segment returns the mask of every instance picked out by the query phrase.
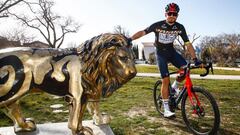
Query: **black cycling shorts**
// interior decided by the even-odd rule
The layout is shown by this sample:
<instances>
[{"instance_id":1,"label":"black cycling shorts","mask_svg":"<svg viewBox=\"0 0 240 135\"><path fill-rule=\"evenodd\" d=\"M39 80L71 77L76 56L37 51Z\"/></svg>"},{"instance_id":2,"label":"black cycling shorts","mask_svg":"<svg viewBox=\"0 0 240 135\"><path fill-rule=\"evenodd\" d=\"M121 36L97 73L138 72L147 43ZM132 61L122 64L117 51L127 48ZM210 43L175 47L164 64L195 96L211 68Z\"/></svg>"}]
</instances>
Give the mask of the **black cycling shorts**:
<instances>
[{"instance_id":1,"label":"black cycling shorts","mask_svg":"<svg viewBox=\"0 0 240 135\"><path fill-rule=\"evenodd\" d=\"M156 51L156 58L159 70L160 70L161 76L162 78L167 77L169 76L168 65L169 62L173 64L175 67L179 68L187 64L186 60L172 47L173 48L163 48L161 49L157 48Z\"/></svg>"}]
</instances>

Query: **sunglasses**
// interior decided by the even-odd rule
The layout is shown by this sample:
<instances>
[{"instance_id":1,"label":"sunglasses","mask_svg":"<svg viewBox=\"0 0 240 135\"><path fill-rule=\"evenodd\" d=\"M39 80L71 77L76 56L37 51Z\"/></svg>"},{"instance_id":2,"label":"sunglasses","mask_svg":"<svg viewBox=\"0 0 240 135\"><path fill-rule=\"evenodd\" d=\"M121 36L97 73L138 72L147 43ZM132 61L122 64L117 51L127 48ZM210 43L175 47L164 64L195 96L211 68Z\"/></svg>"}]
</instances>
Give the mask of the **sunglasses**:
<instances>
[{"instance_id":1,"label":"sunglasses","mask_svg":"<svg viewBox=\"0 0 240 135\"><path fill-rule=\"evenodd\" d=\"M178 16L178 13L174 12L168 12L167 15L170 16Z\"/></svg>"}]
</instances>

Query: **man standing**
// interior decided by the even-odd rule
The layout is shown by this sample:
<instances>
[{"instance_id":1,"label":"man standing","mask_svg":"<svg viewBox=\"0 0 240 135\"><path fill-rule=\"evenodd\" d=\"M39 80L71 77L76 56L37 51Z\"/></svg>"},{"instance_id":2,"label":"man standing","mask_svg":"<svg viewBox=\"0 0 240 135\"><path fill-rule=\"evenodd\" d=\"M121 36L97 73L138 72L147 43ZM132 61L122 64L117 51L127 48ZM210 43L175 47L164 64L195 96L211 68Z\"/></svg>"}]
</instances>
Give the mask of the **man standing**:
<instances>
[{"instance_id":1,"label":"man standing","mask_svg":"<svg viewBox=\"0 0 240 135\"><path fill-rule=\"evenodd\" d=\"M170 81L169 73L168 68L168 62L171 62L175 67L180 68L188 63L186 61L174 48L173 45L174 40L176 39L179 34L183 40L185 45L187 46L187 50L189 51L191 56L195 63L195 65L199 65L200 63L196 57L194 48L193 47L189 40L185 30L184 26L176 21L178 16L179 10L180 10L178 5L174 3L171 3L166 6L165 11L165 15L166 19L155 23L151 25L147 28L136 33L130 38L130 40L134 40L152 32L156 33L155 34L155 40L154 44L156 48L156 57L159 69L161 74L162 80L161 92L162 94L164 110L164 117L170 117L175 115L175 113L170 111L168 103L169 94L169 90L168 88Z\"/></svg>"}]
</instances>

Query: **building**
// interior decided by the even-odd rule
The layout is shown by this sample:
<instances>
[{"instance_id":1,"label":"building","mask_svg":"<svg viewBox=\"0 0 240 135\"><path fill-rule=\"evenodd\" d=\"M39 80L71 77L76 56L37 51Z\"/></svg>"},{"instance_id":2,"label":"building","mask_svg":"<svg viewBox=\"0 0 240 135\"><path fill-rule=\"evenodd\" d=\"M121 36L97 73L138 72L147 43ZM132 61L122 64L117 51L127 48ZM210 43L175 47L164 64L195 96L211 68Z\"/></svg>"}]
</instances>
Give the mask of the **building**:
<instances>
[{"instance_id":1,"label":"building","mask_svg":"<svg viewBox=\"0 0 240 135\"><path fill-rule=\"evenodd\" d=\"M17 47L21 46L21 45L20 41L10 41L6 38L0 36L0 49L2 49L12 47Z\"/></svg>"},{"instance_id":2,"label":"building","mask_svg":"<svg viewBox=\"0 0 240 135\"><path fill-rule=\"evenodd\" d=\"M39 41L34 41L30 43L23 43L22 45L20 41L13 41L9 40L6 38L0 36L0 49L8 48L13 47L25 47L40 48L48 48L51 47L47 44Z\"/></svg>"},{"instance_id":3,"label":"building","mask_svg":"<svg viewBox=\"0 0 240 135\"><path fill-rule=\"evenodd\" d=\"M155 47L153 42L142 42L143 48L142 49L144 53L145 59L145 60L149 60L149 54L154 52L155 54ZM143 59L143 56L142 57Z\"/></svg>"},{"instance_id":4,"label":"building","mask_svg":"<svg viewBox=\"0 0 240 135\"><path fill-rule=\"evenodd\" d=\"M39 41L34 41L30 43L23 43L23 46L26 47L39 48L49 48L51 47L47 44Z\"/></svg>"}]
</instances>

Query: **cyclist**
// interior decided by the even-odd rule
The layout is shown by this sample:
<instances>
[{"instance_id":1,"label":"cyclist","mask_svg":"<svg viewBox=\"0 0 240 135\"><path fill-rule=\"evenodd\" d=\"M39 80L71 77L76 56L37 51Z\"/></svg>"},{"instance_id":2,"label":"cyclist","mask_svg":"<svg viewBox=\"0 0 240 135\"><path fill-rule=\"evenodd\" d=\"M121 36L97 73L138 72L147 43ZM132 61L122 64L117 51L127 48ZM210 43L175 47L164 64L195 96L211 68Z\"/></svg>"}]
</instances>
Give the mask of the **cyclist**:
<instances>
[{"instance_id":1,"label":"cyclist","mask_svg":"<svg viewBox=\"0 0 240 135\"><path fill-rule=\"evenodd\" d=\"M164 112L164 117L171 117L175 115L175 113L170 111L168 103L169 91L168 87L170 82L170 80L168 68L168 62L171 62L175 67L179 68L187 64L187 63L183 57L178 53L176 51L173 46L173 43L177 36L180 35L184 42L184 43L187 47L187 49L190 53L191 57L194 61L196 66L197 65L201 64L199 60L197 58L195 54L195 51L187 36L184 26L176 21L178 16L179 10L180 10L178 5L174 3L171 3L165 6L165 15L166 19L158 22L154 23L147 28L136 33L129 39L131 41L139 38L151 32L155 32L155 40L154 44L156 48L156 57L158 65L158 67L160 71L162 79L162 84L161 91L163 100Z\"/></svg>"}]
</instances>

